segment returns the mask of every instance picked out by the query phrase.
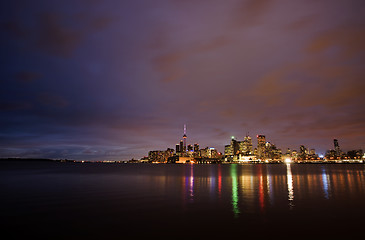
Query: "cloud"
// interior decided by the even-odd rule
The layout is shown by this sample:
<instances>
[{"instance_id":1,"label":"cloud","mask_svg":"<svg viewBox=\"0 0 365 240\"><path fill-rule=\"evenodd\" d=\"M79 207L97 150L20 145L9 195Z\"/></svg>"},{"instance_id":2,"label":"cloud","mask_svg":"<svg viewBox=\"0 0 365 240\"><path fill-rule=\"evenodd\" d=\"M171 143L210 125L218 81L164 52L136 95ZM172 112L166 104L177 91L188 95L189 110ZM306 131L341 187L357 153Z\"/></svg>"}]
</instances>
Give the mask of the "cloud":
<instances>
[{"instance_id":1,"label":"cloud","mask_svg":"<svg viewBox=\"0 0 365 240\"><path fill-rule=\"evenodd\" d=\"M152 64L156 71L163 75L162 82L170 82L181 78L185 75L187 71L184 65L184 61L198 54L203 54L211 52L216 50L228 44L230 41L227 37L223 36L218 36L212 39L204 40L199 41L201 42L188 44L186 47L181 46L169 51L170 52L159 55L152 60Z\"/></svg>"},{"instance_id":2,"label":"cloud","mask_svg":"<svg viewBox=\"0 0 365 240\"><path fill-rule=\"evenodd\" d=\"M15 75L15 79L19 82L25 83L29 83L33 82L38 79L42 77L42 75L38 73L30 71L23 71L21 72L20 72Z\"/></svg>"},{"instance_id":3,"label":"cloud","mask_svg":"<svg viewBox=\"0 0 365 240\"><path fill-rule=\"evenodd\" d=\"M185 53L181 51L175 51L177 52L166 53L168 54L161 55L153 59L153 64L155 68L158 72L162 73L163 75L162 81L165 82L169 82L175 80L183 75L183 71L179 65L181 60L185 57Z\"/></svg>"},{"instance_id":4,"label":"cloud","mask_svg":"<svg viewBox=\"0 0 365 240\"><path fill-rule=\"evenodd\" d=\"M45 92L38 95L38 101L44 105L50 106L52 107L63 108L69 105L69 103L65 98L53 93Z\"/></svg>"},{"instance_id":5,"label":"cloud","mask_svg":"<svg viewBox=\"0 0 365 240\"><path fill-rule=\"evenodd\" d=\"M306 16L299 18L299 19L289 23L286 27L287 30L300 31L301 31L306 28L312 27L318 20L318 16L313 14L311 15Z\"/></svg>"},{"instance_id":6,"label":"cloud","mask_svg":"<svg viewBox=\"0 0 365 240\"><path fill-rule=\"evenodd\" d=\"M339 27L323 32L319 34L311 41L307 47L307 52L313 54L317 54L322 53L333 48L338 47L341 55L344 58L350 58L355 56L360 53L364 53L365 49L365 44L364 46L365 38L365 26L339 26Z\"/></svg>"},{"instance_id":7,"label":"cloud","mask_svg":"<svg viewBox=\"0 0 365 240\"><path fill-rule=\"evenodd\" d=\"M18 21L14 20L9 21L1 22L0 27L1 31L2 31L9 34L13 37L18 38L24 38L28 37L29 33L29 31L22 26Z\"/></svg>"},{"instance_id":8,"label":"cloud","mask_svg":"<svg viewBox=\"0 0 365 240\"><path fill-rule=\"evenodd\" d=\"M193 53L204 53L213 51L219 48L223 47L231 42L231 40L226 36L221 35L214 38L205 40L206 41L201 41L201 42L191 47L190 52Z\"/></svg>"},{"instance_id":9,"label":"cloud","mask_svg":"<svg viewBox=\"0 0 365 240\"><path fill-rule=\"evenodd\" d=\"M33 14L34 21L33 25L26 22L20 18L4 21L0 23L0 30L21 41L27 42L28 46L35 46L50 54L58 56L67 57L71 56L74 52L90 34L101 31L108 27L114 20L112 17L100 15L92 15L81 12L74 14L61 13L60 11L45 11L34 15Z\"/></svg>"},{"instance_id":10,"label":"cloud","mask_svg":"<svg viewBox=\"0 0 365 240\"><path fill-rule=\"evenodd\" d=\"M236 8L235 7L232 15L233 17L233 24L238 27L247 26L251 26L256 25L261 23L261 18L269 11L273 1L271 0L248 0L244 1L240 1L240 2Z\"/></svg>"},{"instance_id":11,"label":"cloud","mask_svg":"<svg viewBox=\"0 0 365 240\"><path fill-rule=\"evenodd\" d=\"M289 78L290 73L295 69L295 65L291 64L288 64L274 71L267 73L257 81L256 85L253 89L253 91L249 94L253 97L264 101L266 105L270 106L279 105L285 104L285 103L291 95L291 93L298 91L301 87L299 82L294 79Z\"/></svg>"},{"instance_id":12,"label":"cloud","mask_svg":"<svg viewBox=\"0 0 365 240\"><path fill-rule=\"evenodd\" d=\"M62 23L62 19L60 15L55 13L44 13L39 15L38 22L38 30L36 43L38 47L42 49L51 54L63 56L69 56L79 45L82 41L85 36L85 33L83 29L79 29L68 26Z\"/></svg>"},{"instance_id":13,"label":"cloud","mask_svg":"<svg viewBox=\"0 0 365 240\"><path fill-rule=\"evenodd\" d=\"M27 110L32 109L33 105L32 104L28 102L14 101L3 101L5 102L0 102L0 112L5 111L14 111Z\"/></svg>"},{"instance_id":14,"label":"cloud","mask_svg":"<svg viewBox=\"0 0 365 240\"><path fill-rule=\"evenodd\" d=\"M102 30L106 28L112 24L115 20L111 17L107 16L100 16L92 18L88 21L91 22L87 25L89 25L91 29L98 31Z\"/></svg>"}]
</instances>

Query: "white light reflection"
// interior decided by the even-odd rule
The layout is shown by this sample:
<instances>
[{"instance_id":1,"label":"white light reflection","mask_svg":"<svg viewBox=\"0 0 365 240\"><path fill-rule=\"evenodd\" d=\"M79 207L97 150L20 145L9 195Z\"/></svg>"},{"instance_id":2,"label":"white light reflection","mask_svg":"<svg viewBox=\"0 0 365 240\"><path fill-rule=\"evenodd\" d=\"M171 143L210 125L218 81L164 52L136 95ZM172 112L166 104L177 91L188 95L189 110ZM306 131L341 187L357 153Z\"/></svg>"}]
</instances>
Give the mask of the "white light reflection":
<instances>
[{"instance_id":1,"label":"white light reflection","mask_svg":"<svg viewBox=\"0 0 365 240\"><path fill-rule=\"evenodd\" d=\"M326 172L324 168L322 168L322 179L324 194L326 199L329 199L329 195L330 181L328 174L326 174Z\"/></svg>"},{"instance_id":2,"label":"white light reflection","mask_svg":"<svg viewBox=\"0 0 365 240\"><path fill-rule=\"evenodd\" d=\"M289 163L286 164L287 168L287 179L288 195L289 207L291 210L294 206L293 202L294 198L293 181L292 173L291 171L291 167Z\"/></svg>"},{"instance_id":3,"label":"white light reflection","mask_svg":"<svg viewBox=\"0 0 365 240\"><path fill-rule=\"evenodd\" d=\"M193 202L194 196L194 177L193 164L191 164L190 171L190 178L189 189L190 201Z\"/></svg>"},{"instance_id":4,"label":"white light reflection","mask_svg":"<svg viewBox=\"0 0 365 240\"><path fill-rule=\"evenodd\" d=\"M274 201L273 189L272 182L272 177L270 173L269 168L267 168L267 174L266 172L267 178L267 192L269 197L269 201L271 205Z\"/></svg>"}]
</instances>

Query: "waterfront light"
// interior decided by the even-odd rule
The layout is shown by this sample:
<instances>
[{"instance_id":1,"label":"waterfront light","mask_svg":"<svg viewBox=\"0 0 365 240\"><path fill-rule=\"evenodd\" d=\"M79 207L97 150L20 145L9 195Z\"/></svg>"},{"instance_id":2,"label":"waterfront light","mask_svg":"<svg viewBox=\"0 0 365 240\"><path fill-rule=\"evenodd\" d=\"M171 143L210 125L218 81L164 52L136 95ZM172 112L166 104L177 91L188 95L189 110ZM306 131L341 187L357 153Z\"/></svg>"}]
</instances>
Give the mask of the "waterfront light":
<instances>
[{"instance_id":1,"label":"waterfront light","mask_svg":"<svg viewBox=\"0 0 365 240\"><path fill-rule=\"evenodd\" d=\"M291 163L292 162L291 158L286 158L285 161L285 163Z\"/></svg>"}]
</instances>

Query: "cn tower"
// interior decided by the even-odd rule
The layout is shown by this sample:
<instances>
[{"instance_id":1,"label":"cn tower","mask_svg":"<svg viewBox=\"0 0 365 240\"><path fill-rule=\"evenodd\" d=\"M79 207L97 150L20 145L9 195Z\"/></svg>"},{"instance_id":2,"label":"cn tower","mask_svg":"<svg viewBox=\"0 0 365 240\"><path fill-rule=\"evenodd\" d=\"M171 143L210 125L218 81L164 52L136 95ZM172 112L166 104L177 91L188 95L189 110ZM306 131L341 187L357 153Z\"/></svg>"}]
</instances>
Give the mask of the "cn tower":
<instances>
[{"instance_id":1,"label":"cn tower","mask_svg":"<svg viewBox=\"0 0 365 240\"><path fill-rule=\"evenodd\" d=\"M186 124L184 124L184 128L183 143L183 152L186 152L187 147L186 146L186 137L187 139L186 132Z\"/></svg>"}]
</instances>

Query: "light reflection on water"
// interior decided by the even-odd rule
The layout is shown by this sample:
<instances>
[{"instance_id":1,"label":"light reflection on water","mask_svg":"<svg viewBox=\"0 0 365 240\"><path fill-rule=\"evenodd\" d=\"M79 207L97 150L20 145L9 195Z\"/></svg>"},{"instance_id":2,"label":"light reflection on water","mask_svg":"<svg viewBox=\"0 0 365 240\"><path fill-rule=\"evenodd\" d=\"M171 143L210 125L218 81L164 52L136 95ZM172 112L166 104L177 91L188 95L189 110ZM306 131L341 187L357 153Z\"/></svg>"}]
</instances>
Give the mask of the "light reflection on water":
<instances>
[{"instance_id":1,"label":"light reflection on water","mask_svg":"<svg viewBox=\"0 0 365 240\"><path fill-rule=\"evenodd\" d=\"M359 218L363 221L365 196L365 182L364 165L358 164L349 165L343 164L265 164L241 165L235 164L207 165L189 164L185 165L119 164L48 164L25 167L12 166L0 168L0 211L8 224L12 223L6 218L11 218L15 224L10 226L17 230L19 221L24 226L29 226L28 230L37 228L29 223L36 222L45 225L44 229L55 229L66 222L91 232L99 227L99 222L108 230L111 223L117 226L125 225L138 231L140 227L153 226L152 230L159 234L159 228L179 231L181 226L203 226L208 229L225 226L230 230L233 223L238 230L243 226L261 231L264 223L266 228L270 227L276 230L286 223L294 227L316 221L317 226L332 226L344 219L352 222L347 227L357 224Z\"/></svg>"},{"instance_id":2,"label":"light reflection on water","mask_svg":"<svg viewBox=\"0 0 365 240\"><path fill-rule=\"evenodd\" d=\"M326 199L329 199L330 187L331 187L330 185L330 181L329 176L326 172L326 170L323 166L322 169L322 179L324 195Z\"/></svg>"},{"instance_id":3,"label":"light reflection on water","mask_svg":"<svg viewBox=\"0 0 365 240\"><path fill-rule=\"evenodd\" d=\"M293 180L291 169L290 163L288 163L286 164L287 168L287 182L288 192L288 196L289 206L291 210L294 206L293 202L294 198Z\"/></svg>"},{"instance_id":4,"label":"light reflection on water","mask_svg":"<svg viewBox=\"0 0 365 240\"><path fill-rule=\"evenodd\" d=\"M239 198L238 195L238 183L237 172L237 168L236 164L232 164L231 167L232 188L232 205L234 216L237 217L240 213L240 211L238 205Z\"/></svg>"},{"instance_id":5,"label":"light reflection on water","mask_svg":"<svg viewBox=\"0 0 365 240\"><path fill-rule=\"evenodd\" d=\"M355 193L356 188L364 193L364 170L360 168L354 171L350 170L342 171L342 169L337 169L331 172L333 165L301 165L288 163L284 165L240 165L236 164L224 165L210 165L208 166L191 164L185 169L183 198L186 204L194 204L194 199L199 199L202 201L214 201L214 199L225 199L227 193L230 192L230 199L233 216L236 218L245 213L251 213L258 212L265 215L266 208L271 207L284 206L286 200L287 210L293 210L295 206L300 205L300 201L304 199L330 200L332 196L341 194L345 190ZM202 171L203 168L209 168L209 171ZM318 192L324 193L318 197ZM294 196L298 193L298 199ZM197 175L194 173L198 171Z\"/></svg>"}]
</instances>

